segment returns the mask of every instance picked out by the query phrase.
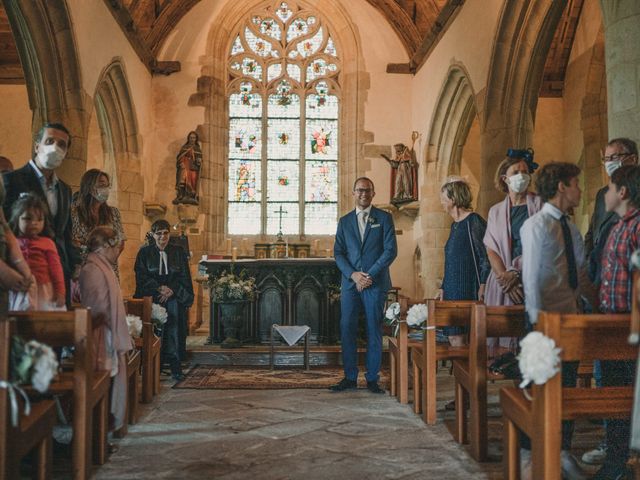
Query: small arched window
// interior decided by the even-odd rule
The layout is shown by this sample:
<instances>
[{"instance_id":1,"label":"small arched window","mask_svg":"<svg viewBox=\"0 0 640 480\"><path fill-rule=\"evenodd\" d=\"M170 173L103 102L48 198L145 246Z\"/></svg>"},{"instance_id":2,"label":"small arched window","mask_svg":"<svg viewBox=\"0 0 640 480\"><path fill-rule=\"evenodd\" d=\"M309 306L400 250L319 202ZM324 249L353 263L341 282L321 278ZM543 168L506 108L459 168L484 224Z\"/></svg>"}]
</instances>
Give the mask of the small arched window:
<instances>
[{"instance_id":1,"label":"small arched window","mask_svg":"<svg viewBox=\"0 0 640 480\"><path fill-rule=\"evenodd\" d=\"M322 235L335 233L337 221L340 83L340 63L337 50L328 28L317 14L290 1L271 4L249 15L238 29L230 49L228 61L229 80L227 87L229 121L227 234L277 234L280 228L285 235Z\"/></svg>"}]
</instances>

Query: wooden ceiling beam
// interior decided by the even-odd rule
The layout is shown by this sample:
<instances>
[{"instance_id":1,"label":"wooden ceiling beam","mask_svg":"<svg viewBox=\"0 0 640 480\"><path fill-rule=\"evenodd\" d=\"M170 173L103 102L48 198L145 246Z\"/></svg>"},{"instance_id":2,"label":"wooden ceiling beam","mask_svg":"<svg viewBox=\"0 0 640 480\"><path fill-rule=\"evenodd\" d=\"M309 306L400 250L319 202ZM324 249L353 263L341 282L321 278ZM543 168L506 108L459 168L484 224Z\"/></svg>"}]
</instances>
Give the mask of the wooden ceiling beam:
<instances>
[{"instance_id":1,"label":"wooden ceiling beam","mask_svg":"<svg viewBox=\"0 0 640 480\"><path fill-rule=\"evenodd\" d=\"M406 67L400 67L399 64L388 64L387 69L387 73L404 73L415 74L422 66L448 27L454 19L460 8L464 4L465 0L448 0L441 10L432 26L420 45L415 51Z\"/></svg>"},{"instance_id":2,"label":"wooden ceiling beam","mask_svg":"<svg viewBox=\"0 0 640 480\"><path fill-rule=\"evenodd\" d=\"M200 0L183 0L180 2L165 2L160 11L160 13L150 31L145 38L145 40L152 53L157 56L164 42L173 29L178 23Z\"/></svg>"},{"instance_id":3,"label":"wooden ceiling beam","mask_svg":"<svg viewBox=\"0 0 640 480\"><path fill-rule=\"evenodd\" d=\"M383 14L386 19L398 35L409 57L412 57L421 43L422 38L409 14L394 0L366 0L374 7Z\"/></svg>"},{"instance_id":4,"label":"wooden ceiling beam","mask_svg":"<svg viewBox=\"0 0 640 480\"><path fill-rule=\"evenodd\" d=\"M158 62L153 53L145 41L141 36L130 13L124 5L121 0L103 0L109 9L134 50L142 62L147 68L151 74L163 74L167 75L180 70L180 62Z\"/></svg>"}]
</instances>

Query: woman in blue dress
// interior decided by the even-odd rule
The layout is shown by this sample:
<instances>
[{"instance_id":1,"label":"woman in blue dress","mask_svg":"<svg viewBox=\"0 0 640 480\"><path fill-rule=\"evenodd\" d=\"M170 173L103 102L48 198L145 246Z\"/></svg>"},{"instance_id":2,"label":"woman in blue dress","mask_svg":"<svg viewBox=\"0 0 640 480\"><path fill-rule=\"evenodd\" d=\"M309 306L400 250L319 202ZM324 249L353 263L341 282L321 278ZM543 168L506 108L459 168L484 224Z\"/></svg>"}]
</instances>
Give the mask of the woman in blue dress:
<instances>
[{"instance_id":1,"label":"woman in blue dress","mask_svg":"<svg viewBox=\"0 0 640 480\"><path fill-rule=\"evenodd\" d=\"M441 203L444 209L453 219L448 240L445 246L445 259L444 276L441 289L438 294L438 298L442 300L483 300L486 280L491 270L483 240L486 229L486 221L479 215L472 211L472 195L468 183L460 177L450 177L442 186L440 196ZM461 327L445 327L439 336L440 340L444 341L448 340L451 345L456 346L464 343L465 330Z\"/></svg>"}]
</instances>

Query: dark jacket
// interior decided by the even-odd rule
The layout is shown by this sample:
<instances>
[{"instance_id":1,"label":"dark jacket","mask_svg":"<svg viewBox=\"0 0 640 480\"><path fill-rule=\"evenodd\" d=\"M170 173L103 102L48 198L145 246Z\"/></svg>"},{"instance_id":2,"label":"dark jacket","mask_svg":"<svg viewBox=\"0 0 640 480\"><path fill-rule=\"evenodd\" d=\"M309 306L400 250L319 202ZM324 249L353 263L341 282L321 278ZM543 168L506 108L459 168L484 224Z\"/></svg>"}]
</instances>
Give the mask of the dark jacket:
<instances>
[{"instance_id":1,"label":"dark jacket","mask_svg":"<svg viewBox=\"0 0 640 480\"><path fill-rule=\"evenodd\" d=\"M57 186L57 196L58 206L56 216L49 218L54 235L54 239L61 261L65 278L68 282L74 269L81 261L79 252L73 245L71 239L71 227L70 208L72 193L71 188L59 178ZM26 165L14 171L3 174L3 178L6 195L3 206L6 219L10 218L12 206L22 193L31 193L37 195L47 204L47 199L37 175L32 166L28 162Z\"/></svg>"},{"instance_id":2,"label":"dark jacket","mask_svg":"<svg viewBox=\"0 0 640 480\"><path fill-rule=\"evenodd\" d=\"M589 228L585 237L585 251L586 257L589 263L588 270L591 281L598 285L600 285L602 254L612 228L621 218L614 212L606 212L605 195L608 190L608 185L598 191L596 195L594 211L590 221Z\"/></svg>"},{"instance_id":3,"label":"dark jacket","mask_svg":"<svg viewBox=\"0 0 640 480\"><path fill-rule=\"evenodd\" d=\"M155 303L159 303L158 287L167 285L174 293L175 298L182 307L188 308L193 304L194 294L189 265L188 258L183 248L170 244L166 246L168 275L159 276L159 269L160 255L158 247L154 244L145 246L139 250L134 267L136 280L135 298L141 298L145 296L152 296Z\"/></svg>"}]
</instances>

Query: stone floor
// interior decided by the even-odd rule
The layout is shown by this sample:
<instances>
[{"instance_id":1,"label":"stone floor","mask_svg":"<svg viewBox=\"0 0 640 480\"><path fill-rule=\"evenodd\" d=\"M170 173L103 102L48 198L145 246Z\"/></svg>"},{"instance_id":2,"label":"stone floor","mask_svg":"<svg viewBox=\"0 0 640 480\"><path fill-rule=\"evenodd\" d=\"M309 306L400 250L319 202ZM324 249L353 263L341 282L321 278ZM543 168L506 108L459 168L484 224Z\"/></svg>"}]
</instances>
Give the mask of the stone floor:
<instances>
[{"instance_id":1,"label":"stone floor","mask_svg":"<svg viewBox=\"0 0 640 480\"><path fill-rule=\"evenodd\" d=\"M366 390L337 394L316 390L272 390L268 391L230 390L177 390L166 388L151 406L145 409L143 418L120 443L120 450L111 457L109 462L96 470L96 479L138 479L143 478L166 479L208 478L225 479L324 479L328 478L361 479L406 479L431 478L444 479L484 478L501 479L499 463L478 464L471 460L465 449L454 442L443 421L432 427L427 427L408 405L402 405L388 395L373 395Z\"/></svg>"}]
</instances>

